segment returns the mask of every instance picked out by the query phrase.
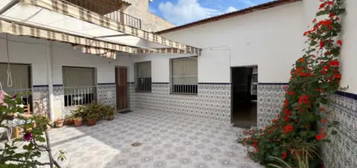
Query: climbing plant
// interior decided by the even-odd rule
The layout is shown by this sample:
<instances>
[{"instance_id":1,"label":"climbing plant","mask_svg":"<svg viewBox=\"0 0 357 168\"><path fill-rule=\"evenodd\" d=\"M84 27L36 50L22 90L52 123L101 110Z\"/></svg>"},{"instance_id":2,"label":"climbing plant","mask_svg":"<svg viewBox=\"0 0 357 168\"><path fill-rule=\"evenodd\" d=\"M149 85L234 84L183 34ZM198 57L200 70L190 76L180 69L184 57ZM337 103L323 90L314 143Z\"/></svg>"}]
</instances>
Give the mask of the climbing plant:
<instances>
[{"instance_id":1,"label":"climbing plant","mask_svg":"<svg viewBox=\"0 0 357 168\"><path fill-rule=\"evenodd\" d=\"M57 162L53 159L50 146L49 146L47 130L50 123L46 116L40 115L26 115L24 112L24 108L22 104L22 100L17 96L10 96L6 94L3 90L0 90L0 128L4 128L10 130L16 127L23 132L20 137L13 139L11 137L8 133L8 140L0 143L0 168L35 168L41 166L60 167ZM48 153L49 161L42 162L38 159L45 153ZM60 151L58 157L59 160L63 160L64 158L63 152Z\"/></svg>"},{"instance_id":2,"label":"climbing plant","mask_svg":"<svg viewBox=\"0 0 357 168\"><path fill-rule=\"evenodd\" d=\"M262 129L246 131L247 137L242 139L241 143L250 147L250 156L255 160L268 167L314 167L321 166L321 161L319 158L319 148L321 144L330 142L329 137L337 132L332 129L337 123L333 121L328 121L326 116L328 111L326 107L329 103L329 96L338 90L341 77L339 57L343 43L341 39L342 25L342 17L345 11L343 0L320 0L321 4L315 18L312 21L313 25L310 30L306 31L303 35L307 38L303 56L296 61L291 71L291 77L287 88L281 113L274 119L270 125Z\"/></svg>"}]
</instances>

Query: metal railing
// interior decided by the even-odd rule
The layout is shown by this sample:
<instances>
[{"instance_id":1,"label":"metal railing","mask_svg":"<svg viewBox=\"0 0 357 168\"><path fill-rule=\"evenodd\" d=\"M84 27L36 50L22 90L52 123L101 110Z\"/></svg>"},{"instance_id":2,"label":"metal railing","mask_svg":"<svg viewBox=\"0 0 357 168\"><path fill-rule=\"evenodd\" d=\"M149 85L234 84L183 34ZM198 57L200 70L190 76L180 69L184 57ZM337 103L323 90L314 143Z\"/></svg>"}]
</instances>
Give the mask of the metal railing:
<instances>
[{"instance_id":1,"label":"metal railing","mask_svg":"<svg viewBox=\"0 0 357 168\"><path fill-rule=\"evenodd\" d=\"M128 26L134 27L140 29L142 28L142 23L141 19L138 18L127 14L122 12L123 11L117 11L104 15L105 16L115 21L119 22Z\"/></svg>"},{"instance_id":2,"label":"metal railing","mask_svg":"<svg viewBox=\"0 0 357 168\"><path fill-rule=\"evenodd\" d=\"M137 78L136 81L136 91L139 92L150 92L152 89L152 79L150 78Z\"/></svg>"},{"instance_id":3,"label":"metal railing","mask_svg":"<svg viewBox=\"0 0 357 168\"><path fill-rule=\"evenodd\" d=\"M120 23L126 25L140 29L142 28L142 20L138 18L127 14L122 12L122 11L117 10L116 11L114 6L113 9L115 10L109 10L109 11L114 11L112 12L104 14L99 12L108 11L108 7L109 6L103 6L89 2L88 0L62 0L77 6L79 6L86 9L100 14L104 16Z\"/></svg>"},{"instance_id":4,"label":"metal railing","mask_svg":"<svg viewBox=\"0 0 357 168\"><path fill-rule=\"evenodd\" d=\"M96 87L65 87L64 90L64 103L65 107L82 105L91 104L96 102Z\"/></svg>"}]
</instances>

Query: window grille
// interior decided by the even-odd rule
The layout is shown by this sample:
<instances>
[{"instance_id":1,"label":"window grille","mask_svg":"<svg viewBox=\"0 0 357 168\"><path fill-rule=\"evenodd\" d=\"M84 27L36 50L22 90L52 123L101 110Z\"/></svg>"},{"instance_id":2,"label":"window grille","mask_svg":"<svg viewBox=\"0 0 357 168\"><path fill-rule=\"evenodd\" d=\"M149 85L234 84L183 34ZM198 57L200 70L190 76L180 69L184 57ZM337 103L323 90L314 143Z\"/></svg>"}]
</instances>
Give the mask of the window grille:
<instances>
[{"instance_id":1,"label":"window grille","mask_svg":"<svg viewBox=\"0 0 357 168\"><path fill-rule=\"evenodd\" d=\"M66 107L69 106L85 105L88 104L95 103L96 97L95 75L95 70L94 68L72 67L63 67L63 73L64 95L64 104Z\"/></svg>"},{"instance_id":2,"label":"window grille","mask_svg":"<svg viewBox=\"0 0 357 168\"><path fill-rule=\"evenodd\" d=\"M152 86L151 69L151 62L141 62L139 63L135 63L135 69L136 82L135 80L136 86L136 91L141 92L149 92L152 90Z\"/></svg>"},{"instance_id":3,"label":"window grille","mask_svg":"<svg viewBox=\"0 0 357 168\"><path fill-rule=\"evenodd\" d=\"M171 62L171 91L172 93L185 94L197 94L198 87L197 86L198 81L197 72L198 72L197 65L197 57L188 57L186 58L182 58L172 59Z\"/></svg>"}]
</instances>

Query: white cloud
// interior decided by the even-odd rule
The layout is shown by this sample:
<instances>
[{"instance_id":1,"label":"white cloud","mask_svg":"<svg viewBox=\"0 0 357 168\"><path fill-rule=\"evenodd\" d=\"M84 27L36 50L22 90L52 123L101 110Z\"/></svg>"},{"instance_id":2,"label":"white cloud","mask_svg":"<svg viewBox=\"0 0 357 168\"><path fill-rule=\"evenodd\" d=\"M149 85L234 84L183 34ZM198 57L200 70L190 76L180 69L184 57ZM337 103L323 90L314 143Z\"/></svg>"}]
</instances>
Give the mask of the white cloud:
<instances>
[{"instance_id":1,"label":"white cloud","mask_svg":"<svg viewBox=\"0 0 357 168\"><path fill-rule=\"evenodd\" d=\"M226 13L230 13L238 10L238 9L232 6L231 6L227 8L225 12Z\"/></svg>"},{"instance_id":2,"label":"white cloud","mask_svg":"<svg viewBox=\"0 0 357 168\"><path fill-rule=\"evenodd\" d=\"M203 7L197 0L178 0L178 1L175 5L171 2L164 2L159 4L159 9L161 13L162 13L164 18L178 25L187 23L206 18L221 14L222 12L219 11L215 9L207 8Z\"/></svg>"}]
</instances>

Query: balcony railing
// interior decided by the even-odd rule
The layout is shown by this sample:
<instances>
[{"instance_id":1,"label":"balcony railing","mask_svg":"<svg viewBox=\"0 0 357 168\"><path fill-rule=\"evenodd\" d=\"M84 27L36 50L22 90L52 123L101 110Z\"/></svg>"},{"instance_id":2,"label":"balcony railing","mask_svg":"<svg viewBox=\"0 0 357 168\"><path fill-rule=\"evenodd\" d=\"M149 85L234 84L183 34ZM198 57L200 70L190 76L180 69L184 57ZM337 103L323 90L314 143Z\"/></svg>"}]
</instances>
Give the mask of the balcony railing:
<instances>
[{"instance_id":1,"label":"balcony railing","mask_svg":"<svg viewBox=\"0 0 357 168\"><path fill-rule=\"evenodd\" d=\"M83 105L95 103L96 99L96 87L65 87L64 90L64 103L65 107Z\"/></svg>"},{"instance_id":2,"label":"balcony railing","mask_svg":"<svg viewBox=\"0 0 357 168\"><path fill-rule=\"evenodd\" d=\"M142 28L142 23L141 19L135 17L124 13L120 11L116 11L105 15L103 15L111 19L124 24L126 25L140 29Z\"/></svg>"},{"instance_id":3,"label":"balcony railing","mask_svg":"<svg viewBox=\"0 0 357 168\"><path fill-rule=\"evenodd\" d=\"M97 13L109 18L122 24L140 29L142 28L142 22L139 18L126 14L119 10L120 8L117 7L106 3L99 4L93 3L96 1L84 0L64 0L74 5L79 6L86 9Z\"/></svg>"}]
</instances>

